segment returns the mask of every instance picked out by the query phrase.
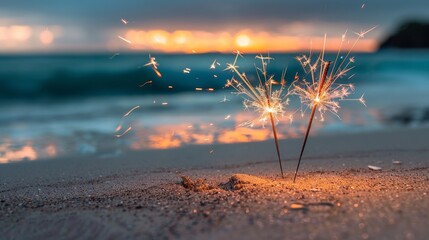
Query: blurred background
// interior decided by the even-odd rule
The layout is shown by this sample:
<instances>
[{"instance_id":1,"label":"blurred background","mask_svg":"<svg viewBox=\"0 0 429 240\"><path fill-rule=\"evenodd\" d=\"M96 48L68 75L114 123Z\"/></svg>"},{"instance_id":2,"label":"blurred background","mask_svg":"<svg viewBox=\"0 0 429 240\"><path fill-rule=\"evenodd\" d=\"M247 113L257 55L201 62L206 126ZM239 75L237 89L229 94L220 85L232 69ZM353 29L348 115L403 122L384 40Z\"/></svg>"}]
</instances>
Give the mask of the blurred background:
<instances>
[{"instance_id":1,"label":"blurred background","mask_svg":"<svg viewBox=\"0 0 429 240\"><path fill-rule=\"evenodd\" d=\"M302 70L295 57L299 55L321 51L326 33L326 59L334 59L344 33L347 38L342 49L349 50L360 32L376 27L358 42L350 56L355 58L355 68L341 81L356 84L355 99L365 95L367 108L358 102L344 102L338 117L328 115L323 123L317 121L312 134L360 133L366 131L388 131L394 128L429 126L429 2L425 0L401 1L397 0L351 1L330 0L317 2L311 0L267 1L244 0L232 1L137 1L92 0L87 2L43 0L39 1L3 0L0 4L0 163L7 164L13 162L86 155L103 158L119 157L128 151L175 148L199 144L211 145L261 141L272 139L270 128L242 128L239 124L255 116L252 112L244 111L241 98L231 93L232 89L224 88L225 83L233 74L225 70L226 64L235 61L233 51L238 50L243 53L243 58L239 58L238 65L251 79L255 79L255 54L269 54L274 58L267 70L279 80L283 69L287 68L286 80L292 81L296 73L301 74ZM308 118L297 112L291 124L287 115L280 122L278 127L281 139L302 137ZM291 114L300 108L299 99L292 98L289 107ZM160 75L150 66L145 66L151 57L155 57ZM133 107L133 112L123 117ZM347 50L340 55L346 57Z\"/></svg>"}]
</instances>

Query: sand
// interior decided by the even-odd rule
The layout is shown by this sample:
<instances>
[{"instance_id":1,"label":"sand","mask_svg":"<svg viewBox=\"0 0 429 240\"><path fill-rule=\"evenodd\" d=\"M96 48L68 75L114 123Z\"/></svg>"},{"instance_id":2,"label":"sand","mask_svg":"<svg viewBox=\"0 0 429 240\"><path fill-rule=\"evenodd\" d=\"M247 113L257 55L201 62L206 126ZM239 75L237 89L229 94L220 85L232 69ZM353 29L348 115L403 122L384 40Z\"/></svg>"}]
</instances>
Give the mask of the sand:
<instances>
[{"instance_id":1,"label":"sand","mask_svg":"<svg viewBox=\"0 0 429 240\"><path fill-rule=\"evenodd\" d=\"M171 150L134 152L111 158L80 157L0 165L0 235L2 239L340 239L427 239L429 222L429 128L402 128L389 131L342 135L322 136L310 140L301 171L295 184L291 182L300 139L285 140L281 142L285 157L286 179L280 178L272 142L251 143L213 146L196 146ZM371 170L368 165L378 167L382 170Z\"/></svg>"}]
</instances>

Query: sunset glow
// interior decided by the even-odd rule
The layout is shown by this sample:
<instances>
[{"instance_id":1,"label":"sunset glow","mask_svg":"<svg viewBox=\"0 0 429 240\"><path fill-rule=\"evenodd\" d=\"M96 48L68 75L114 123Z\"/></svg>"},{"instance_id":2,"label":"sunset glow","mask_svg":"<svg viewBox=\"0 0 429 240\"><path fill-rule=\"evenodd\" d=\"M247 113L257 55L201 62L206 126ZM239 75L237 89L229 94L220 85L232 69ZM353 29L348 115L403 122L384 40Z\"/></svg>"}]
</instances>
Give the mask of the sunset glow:
<instances>
[{"instance_id":1,"label":"sunset glow","mask_svg":"<svg viewBox=\"0 0 429 240\"><path fill-rule=\"evenodd\" d=\"M219 32L194 31L180 30L171 32L163 30L145 30L131 29L123 33L118 33L123 35L133 44L125 45L119 41L118 47L139 51L143 50L164 52L193 53L218 52L229 53L237 49L241 50L248 53L271 52L289 52L304 51L308 50L311 45L315 46L312 50L320 50L323 42L323 37L317 36L289 36L285 34L280 34L264 32L256 32L244 30L237 34L225 31ZM355 49L355 51L364 52L370 52L375 51L378 42L374 39L369 38L367 39L362 39L359 45ZM341 33L336 36L328 37L328 44L325 51L335 51L339 43L341 43ZM357 36L349 36L352 39ZM346 45L351 43L347 41Z\"/></svg>"},{"instance_id":2,"label":"sunset glow","mask_svg":"<svg viewBox=\"0 0 429 240\"><path fill-rule=\"evenodd\" d=\"M54 39L54 35L53 34L50 30L47 29L40 33L40 34L39 38L42 44L46 45L50 45L52 43Z\"/></svg>"}]
</instances>

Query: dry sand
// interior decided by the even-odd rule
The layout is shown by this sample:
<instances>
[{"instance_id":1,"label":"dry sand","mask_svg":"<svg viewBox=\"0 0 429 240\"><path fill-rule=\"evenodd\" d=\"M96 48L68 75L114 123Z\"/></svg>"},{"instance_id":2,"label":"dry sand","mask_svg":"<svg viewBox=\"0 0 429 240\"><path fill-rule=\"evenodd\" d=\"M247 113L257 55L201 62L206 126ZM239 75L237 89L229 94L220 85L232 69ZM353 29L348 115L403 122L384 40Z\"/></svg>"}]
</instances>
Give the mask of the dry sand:
<instances>
[{"instance_id":1,"label":"dry sand","mask_svg":"<svg viewBox=\"0 0 429 240\"><path fill-rule=\"evenodd\" d=\"M113 158L97 158L83 157L71 159L61 159L0 165L0 239L7 239L426 239L429 234L429 129L398 129L392 131L312 138L297 183L291 181L299 139L281 141L285 156L288 152L284 166L287 174L285 179L281 179L275 157L269 150L274 150L271 142L215 146L215 155L207 155L214 146L198 146L174 150L137 152ZM367 165L381 167L381 171L370 170Z\"/></svg>"}]
</instances>

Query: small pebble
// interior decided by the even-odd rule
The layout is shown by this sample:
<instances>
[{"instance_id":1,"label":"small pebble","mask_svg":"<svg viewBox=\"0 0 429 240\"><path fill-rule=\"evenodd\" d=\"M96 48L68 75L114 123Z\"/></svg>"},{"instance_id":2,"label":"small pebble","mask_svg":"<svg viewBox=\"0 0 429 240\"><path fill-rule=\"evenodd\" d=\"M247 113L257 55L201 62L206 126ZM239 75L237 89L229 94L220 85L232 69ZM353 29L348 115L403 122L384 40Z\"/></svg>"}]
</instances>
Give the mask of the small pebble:
<instances>
[{"instance_id":1,"label":"small pebble","mask_svg":"<svg viewBox=\"0 0 429 240\"><path fill-rule=\"evenodd\" d=\"M381 171L382 168L377 166L369 165L368 164L368 168L371 170L377 171Z\"/></svg>"},{"instance_id":2,"label":"small pebble","mask_svg":"<svg viewBox=\"0 0 429 240\"><path fill-rule=\"evenodd\" d=\"M290 205L289 208L289 209L298 210L303 210L307 208L302 204L294 203Z\"/></svg>"}]
</instances>

